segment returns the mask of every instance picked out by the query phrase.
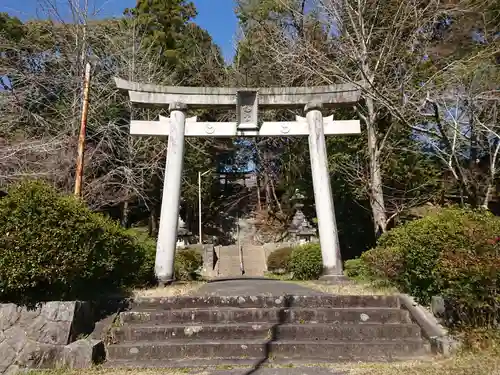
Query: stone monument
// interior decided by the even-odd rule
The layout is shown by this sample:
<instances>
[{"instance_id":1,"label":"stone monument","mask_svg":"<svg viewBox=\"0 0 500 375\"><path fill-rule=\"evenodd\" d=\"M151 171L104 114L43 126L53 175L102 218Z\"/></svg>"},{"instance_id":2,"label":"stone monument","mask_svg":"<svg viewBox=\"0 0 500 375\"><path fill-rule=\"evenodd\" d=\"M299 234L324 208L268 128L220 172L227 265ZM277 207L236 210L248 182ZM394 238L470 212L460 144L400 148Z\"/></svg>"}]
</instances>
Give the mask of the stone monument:
<instances>
[{"instance_id":1,"label":"stone monument","mask_svg":"<svg viewBox=\"0 0 500 375\"><path fill-rule=\"evenodd\" d=\"M294 204L295 214L289 227L288 231L292 238L292 241L299 244L302 244L310 242L314 242L316 238L316 229L312 227L312 226L307 219L302 210L304 206L303 201L306 198L297 190L291 200Z\"/></svg>"},{"instance_id":2,"label":"stone monument","mask_svg":"<svg viewBox=\"0 0 500 375\"><path fill-rule=\"evenodd\" d=\"M168 107L170 111L170 118L160 116L159 121L131 121L130 131L132 135L145 136L168 136L168 149L155 267L155 272L160 283L170 283L173 279L174 261L177 239L177 230L184 151L184 137L260 137L308 136L314 192L324 271L324 275L333 278L342 276L342 265L329 174L325 139L325 135L360 134L360 124L358 120L334 121L332 116L323 118L323 111L340 106L352 106L360 100L360 91L356 85L348 84L314 87L250 88L222 88L163 86L131 82L115 77L116 86L120 89L128 92L132 104L145 106ZM237 122L198 122L196 117L187 117L188 110L201 108L236 108ZM304 108L305 117L297 116L294 122L261 122L258 117L259 108Z\"/></svg>"},{"instance_id":3,"label":"stone monument","mask_svg":"<svg viewBox=\"0 0 500 375\"><path fill-rule=\"evenodd\" d=\"M176 248L180 249L184 249L190 244L190 240L192 236L192 233L186 228L186 224L185 223L179 215L178 219L177 230L177 237Z\"/></svg>"}]
</instances>

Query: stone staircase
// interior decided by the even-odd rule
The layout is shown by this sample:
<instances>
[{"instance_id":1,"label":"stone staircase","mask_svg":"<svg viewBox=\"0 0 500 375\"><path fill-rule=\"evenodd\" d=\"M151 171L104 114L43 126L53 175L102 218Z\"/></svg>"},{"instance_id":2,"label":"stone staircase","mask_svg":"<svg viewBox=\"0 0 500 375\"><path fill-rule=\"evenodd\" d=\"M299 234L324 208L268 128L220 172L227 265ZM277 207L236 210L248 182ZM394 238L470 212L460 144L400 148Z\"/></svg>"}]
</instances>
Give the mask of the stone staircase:
<instances>
[{"instance_id":1,"label":"stone staircase","mask_svg":"<svg viewBox=\"0 0 500 375\"><path fill-rule=\"evenodd\" d=\"M264 276L264 272L266 271L266 256L264 248L261 246L247 245L242 247L241 256L237 245L230 246L223 246L216 249L218 260L216 265L217 277L223 278L234 277L239 277L243 276L241 270L241 258L243 258L244 277L254 276L252 277Z\"/></svg>"},{"instance_id":2,"label":"stone staircase","mask_svg":"<svg viewBox=\"0 0 500 375\"><path fill-rule=\"evenodd\" d=\"M129 310L120 313L117 320L108 333L107 358L106 367L151 367L155 368L176 367L196 367L230 365L247 365L254 366L267 361L275 363L313 363L351 361L388 361L420 357L428 352L428 346L421 336L421 328L411 321L408 311L402 309L398 296L349 296L315 295L277 297L273 296L235 297L207 296L193 297L148 298L135 300Z\"/></svg>"},{"instance_id":3,"label":"stone staircase","mask_svg":"<svg viewBox=\"0 0 500 375\"><path fill-rule=\"evenodd\" d=\"M263 246L254 245L253 239L255 232L255 228L252 219L246 218L239 218L238 223L239 229L238 234L239 238L234 238L240 245L223 246L216 248L218 260L216 267L216 273L218 278L226 278L246 276L247 277L262 277L267 269L266 260L266 253ZM241 259L243 259L243 264L244 274L242 274L241 265ZM240 250L239 246L241 247L241 255Z\"/></svg>"}]
</instances>

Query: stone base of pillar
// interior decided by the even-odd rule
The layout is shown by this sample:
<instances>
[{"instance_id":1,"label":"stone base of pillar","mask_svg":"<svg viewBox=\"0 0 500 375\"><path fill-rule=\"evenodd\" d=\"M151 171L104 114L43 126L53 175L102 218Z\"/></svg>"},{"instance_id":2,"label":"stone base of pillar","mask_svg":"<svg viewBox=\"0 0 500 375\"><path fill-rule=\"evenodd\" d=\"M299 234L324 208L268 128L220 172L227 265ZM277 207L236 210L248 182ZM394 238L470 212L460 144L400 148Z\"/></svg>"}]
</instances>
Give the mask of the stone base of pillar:
<instances>
[{"instance_id":1,"label":"stone base of pillar","mask_svg":"<svg viewBox=\"0 0 500 375\"><path fill-rule=\"evenodd\" d=\"M319 278L320 283L321 282L327 284L347 284L351 283L351 280L347 277L343 275L324 275Z\"/></svg>"},{"instance_id":2,"label":"stone base of pillar","mask_svg":"<svg viewBox=\"0 0 500 375\"><path fill-rule=\"evenodd\" d=\"M332 268L327 268L325 267L323 271L323 275L319 278L319 281L330 284L342 284L349 283L350 279L343 274L342 269Z\"/></svg>"},{"instance_id":3,"label":"stone base of pillar","mask_svg":"<svg viewBox=\"0 0 500 375\"><path fill-rule=\"evenodd\" d=\"M332 266L334 267L329 267L325 265L323 265L323 270L322 275L325 276L331 275L334 276L342 276L344 275L343 272L341 264L340 267Z\"/></svg>"},{"instance_id":4,"label":"stone base of pillar","mask_svg":"<svg viewBox=\"0 0 500 375\"><path fill-rule=\"evenodd\" d=\"M158 286L160 287L164 287L172 285L172 284L175 280L172 278L165 279L167 278L165 278L161 278L163 279L158 279Z\"/></svg>"}]
</instances>

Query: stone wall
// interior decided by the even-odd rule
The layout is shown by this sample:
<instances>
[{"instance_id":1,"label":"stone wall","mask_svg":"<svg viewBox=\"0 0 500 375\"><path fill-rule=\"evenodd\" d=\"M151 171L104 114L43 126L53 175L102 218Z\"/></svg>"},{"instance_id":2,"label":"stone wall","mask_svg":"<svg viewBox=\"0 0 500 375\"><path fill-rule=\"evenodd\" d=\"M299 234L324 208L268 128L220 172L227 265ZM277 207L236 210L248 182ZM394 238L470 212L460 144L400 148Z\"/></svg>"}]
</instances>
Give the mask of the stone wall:
<instances>
[{"instance_id":1,"label":"stone wall","mask_svg":"<svg viewBox=\"0 0 500 375\"><path fill-rule=\"evenodd\" d=\"M90 367L93 360L103 355L104 346L100 341L83 339L83 334L91 332L94 322L92 311L89 303L71 301L73 302L48 302L32 309L12 304L0 304L0 374L13 374L24 369L52 368L61 366L74 367Z\"/></svg>"},{"instance_id":2,"label":"stone wall","mask_svg":"<svg viewBox=\"0 0 500 375\"><path fill-rule=\"evenodd\" d=\"M215 251L215 246L212 244L204 244L203 247L202 254L203 258L203 262L202 277L209 279L216 277L216 271L215 266L218 260L217 255Z\"/></svg>"},{"instance_id":3,"label":"stone wall","mask_svg":"<svg viewBox=\"0 0 500 375\"><path fill-rule=\"evenodd\" d=\"M292 247L297 246L297 243L291 242L279 242L277 243L267 243L263 245L265 253L266 263L266 267L267 265L267 260L270 254L275 251L282 248Z\"/></svg>"},{"instance_id":4,"label":"stone wall","mask_svg":"<svg viewBox=\"0 0 500 375\"><path fill-rule=\"evenodd\" d=\"M214 278L216 275L215 265L217 261L217 255L215 251L215 246L212 244L202 244L204 245L196 244L191 244L187 246L182 250L176 250L178 251L189 250L193 250L201 254L203 259L203 263L201 273L202 278L210 279Z\"/></svg>"}]
</instances>

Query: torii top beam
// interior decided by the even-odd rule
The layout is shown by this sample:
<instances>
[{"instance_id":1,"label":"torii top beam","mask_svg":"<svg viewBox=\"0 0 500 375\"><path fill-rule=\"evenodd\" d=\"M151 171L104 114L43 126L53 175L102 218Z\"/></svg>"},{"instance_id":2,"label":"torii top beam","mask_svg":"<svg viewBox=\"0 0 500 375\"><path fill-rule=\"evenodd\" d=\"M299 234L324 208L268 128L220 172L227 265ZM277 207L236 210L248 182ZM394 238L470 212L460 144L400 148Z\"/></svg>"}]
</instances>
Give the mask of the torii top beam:
<instances>
[{"instance_id":1,"label":"torii top beam","mask_svg":"<svg viewBox=\"0 0 500 375\"><path fill-rule=\"evenodd\" d=\"M141 106L159 106L163 107L175 102L185 103L189 108L212 107L225 108L239 106L238 100L245 97L247 92L249 97L258 97L258 106L262 108L291 107L302 107L311 102L320 102L326 107L334 107L354 105L360 100L361 92L357 85L351 84L339 84L327 86L303 87L244 88L200 87L166 86L133 82L119 78L115 78L117 88L129 92L131 102Z\"/></svg>"}]
</instances>

